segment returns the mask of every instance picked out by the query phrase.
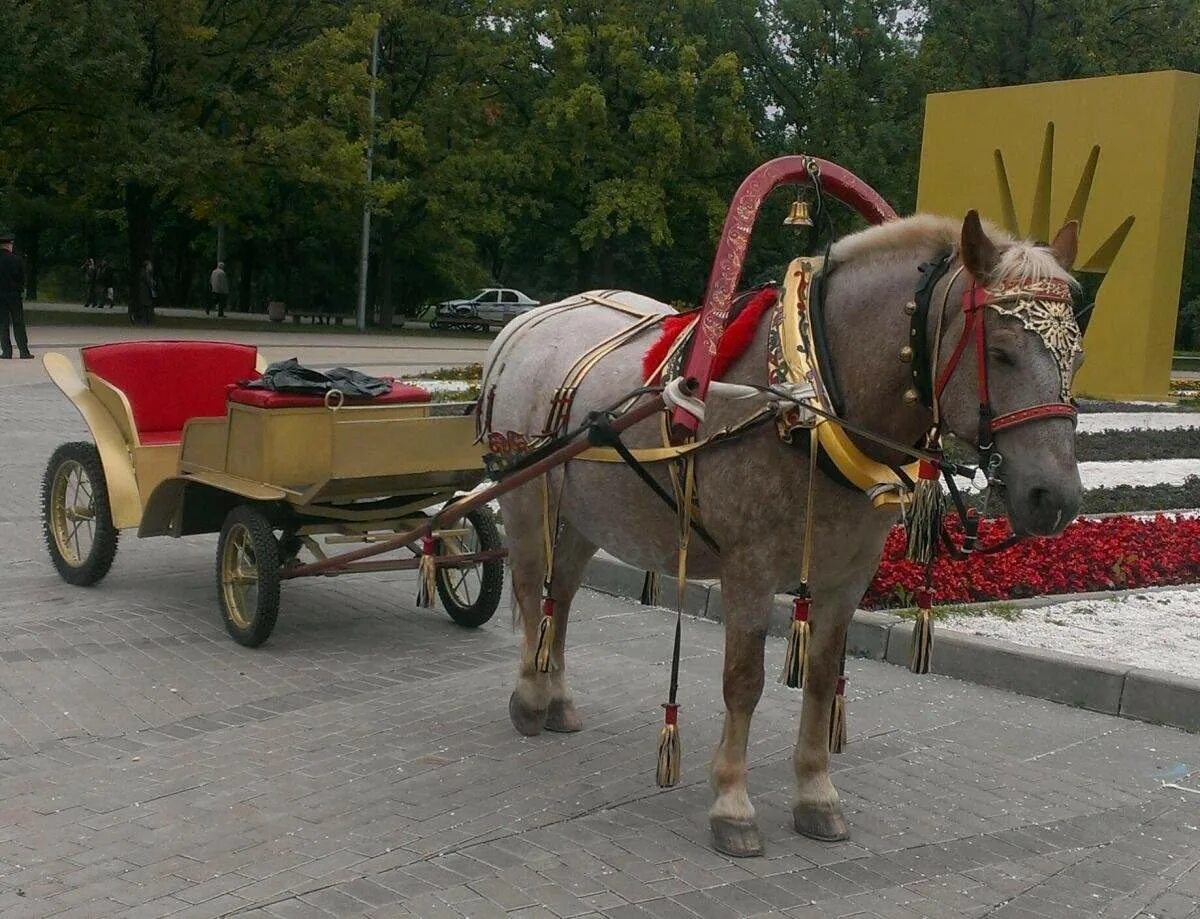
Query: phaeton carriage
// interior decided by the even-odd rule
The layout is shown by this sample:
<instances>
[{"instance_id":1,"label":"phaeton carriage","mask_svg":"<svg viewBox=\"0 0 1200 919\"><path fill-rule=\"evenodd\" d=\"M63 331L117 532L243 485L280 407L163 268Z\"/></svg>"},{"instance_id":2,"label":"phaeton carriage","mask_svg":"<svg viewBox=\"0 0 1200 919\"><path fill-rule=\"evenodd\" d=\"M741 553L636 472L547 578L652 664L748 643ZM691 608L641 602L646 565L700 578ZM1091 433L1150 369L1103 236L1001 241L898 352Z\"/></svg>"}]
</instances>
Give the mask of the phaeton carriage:
<instances>
[{"instance_id":1,"label":"phaeton carriage","mask_svg":"<svg viewBox=\"0 0 1200 919\"><path fill-rule=\"evenodd\" d=\"M228 632L240 643L254 647L268 639L278 616L280 583L302 572L304 556L329 563L320 573L331 576L367 571L417 569L450 615L460 625L478 627L494 614L502 588L504 551L491 509L482 505L453 526L438 527L424 539L397 546L402 556L368 563L339 565L335 547L351 543L374 543L429 519L429 513L484 479L483 449L477 446L471 417L441 413L423 388L393 382L390 392L368 401L330 392L324 398L245 387L265 368L255 346L219 342L141 341L81 348L83 379L64 355L50 353L43 360L50 377L82 413L94 441L63 444L52 455L43 482L44 529L51 558L64 580L79 586L95 584L107 574L115 557L119 530L136 530L140 537L219 533L216 570L218 600Z\"/></svg>"}]
</instances>

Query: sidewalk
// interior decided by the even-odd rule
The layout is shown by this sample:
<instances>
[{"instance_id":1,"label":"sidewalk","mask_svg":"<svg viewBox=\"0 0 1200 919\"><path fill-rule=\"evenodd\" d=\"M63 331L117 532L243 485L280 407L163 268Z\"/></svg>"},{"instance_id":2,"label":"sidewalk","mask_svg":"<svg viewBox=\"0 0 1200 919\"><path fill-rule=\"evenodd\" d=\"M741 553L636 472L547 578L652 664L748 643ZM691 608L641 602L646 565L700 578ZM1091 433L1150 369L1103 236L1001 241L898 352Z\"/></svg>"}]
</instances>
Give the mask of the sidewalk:
<instances>
[{"instance_id":1,"label":"sidewalk","mask_svg":"<svg viewBox=\"0 0 1200 919\"><path fill-rule=\"evenodd\" d=\"M674 623L671 615L585 590L571 616L569 667L586 728L581 734L518 738L505 712L517 662L505 601L493 622L474 632L455 627L443 611L414 609L415 577L405 574L288 583L274 638L255 652L230 642L215 610L212 537L142 540L125 533L112 575L94 589L71 588L56 577L41 544L38 497L42 465L57 443L87 436L72 407L45 381L0 399L0 551L6 563L0 598L0 916L23 917L489 917L623 919L774 916L879 919L1082 919L1193 915L1200 906L1200 737L869 661L849 662L849 746L834 762L852 839L832 846L799 837L791 830L792 753L801 696L774 683L785 643L768 639L768 681L752 730L750 786L766 841L767 857L733 862L709 848L707 764L721 728L721 625L702 620L685 621L681 727L685 757L681 786L664 792L653 785L654 759Z\"/></svg>"}]
</instances>

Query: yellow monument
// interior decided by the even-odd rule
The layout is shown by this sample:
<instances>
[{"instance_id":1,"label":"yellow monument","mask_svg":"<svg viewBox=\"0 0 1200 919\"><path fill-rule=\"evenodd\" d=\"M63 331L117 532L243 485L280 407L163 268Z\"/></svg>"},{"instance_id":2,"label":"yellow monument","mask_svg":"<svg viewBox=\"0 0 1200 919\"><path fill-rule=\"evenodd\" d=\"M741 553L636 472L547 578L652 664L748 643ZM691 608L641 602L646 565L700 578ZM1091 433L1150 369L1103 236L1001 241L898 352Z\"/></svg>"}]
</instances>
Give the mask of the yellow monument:
<instances>
[{"instance_id":1,"label":"yellow monument","mask_svg":"<svg viewBox=\"0 0 1200 919\"><path fill-rule=\"evenodd\" d=\"M973 207L1014 233L1046 241L1068 218L1081 220L1081 245L1076 270L1103 274L1085 342L1085 363L1076 380L1076 394L1098 398L1167 400L1200 107L1200 75L1176 71L1159 72L930 95L927 99L918 196L919 210L960 216Z\"/></svg>"}]
</instances>

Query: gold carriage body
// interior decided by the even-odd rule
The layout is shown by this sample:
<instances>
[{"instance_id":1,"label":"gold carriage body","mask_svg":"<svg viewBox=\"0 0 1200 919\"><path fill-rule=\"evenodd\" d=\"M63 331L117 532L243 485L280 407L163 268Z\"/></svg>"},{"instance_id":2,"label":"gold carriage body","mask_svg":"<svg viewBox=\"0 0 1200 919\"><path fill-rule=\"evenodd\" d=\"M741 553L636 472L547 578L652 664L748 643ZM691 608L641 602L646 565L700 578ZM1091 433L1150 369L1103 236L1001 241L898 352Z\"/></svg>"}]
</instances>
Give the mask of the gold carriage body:
<instances>
[{"instance_id":1,"label":"gold carriage body","mask_svg":"<svg viewBox=\"0 0 1200 919\"><path fill-rule=\"evenodd\" d=\"M195 360L198 346L248 349L214 342L130 342L84 350L83 377L63 354L47 353L43 362L51 379L81 413L91 432L102 469L112 523L116 530L136 530L140 537L221 533L232 513L239 508L254 508L273 529L287 533L295 548L324 561L329 546L379 541L427 520L427 513L484 480L483 446L475 442L474 422L465 404L433 405L424 391L415 388L400 401L362 401L281 396L253 404L238 400L237 379L214 379L211 370L202 385L222 390L208 393L196 414L156 422L178 430L146 430L153 412L141 403L153 399L154 387L172 385L162 370ZM464 568L471 564L502 563L503 549L497 544L464 548L464 528L437 531L437 565ZM429 546L406 557L327 569L324 576L363 571L418 569ZM141 371L127 367L107 371L93 351L132 348L158 363ZM248 362L243 378L262 372L265 363L252 347L238 359ZM196 393L177 393L184 403ZM190 385L185 371L177 378Z\"/></svg>"}]
</instances>

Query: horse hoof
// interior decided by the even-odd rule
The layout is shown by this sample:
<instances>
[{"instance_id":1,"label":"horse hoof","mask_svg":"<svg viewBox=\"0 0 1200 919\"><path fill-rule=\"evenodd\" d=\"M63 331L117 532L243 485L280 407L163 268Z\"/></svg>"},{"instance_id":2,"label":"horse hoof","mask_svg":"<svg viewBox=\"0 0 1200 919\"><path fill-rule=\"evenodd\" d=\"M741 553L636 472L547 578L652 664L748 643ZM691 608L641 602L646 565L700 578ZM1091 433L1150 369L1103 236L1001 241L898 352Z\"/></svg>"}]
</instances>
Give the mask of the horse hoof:
<instances>
[{"instance_id":1,"label":"horse hoof","mask_svg":"<svg viewBox=\"0 0 1200 919\"><path fill-rule=\"evenodd\" d=\"M515 690L510 697L509 706L509 715L515 730L524 736L536 736L540 734L545 724L547 717L547 711L530 709L523 705Z\"/></svg>"},{"instance_id":2,"label":"horse hoof","mask_svg":"<svg viewBox=\"0 0 1200 919\"><path fill-rule=\"evenodd\" d=\"M727 818L711 817L710 822L714 848L722 854L737 858L757 857L763 855L764 849L761 836L756 824L751 821L741 821Z\"/></svg>"},{"instance_id":3,"label":"horse hoof","mask_svg":"<svg viewBox=\"0 0 1200 919\"><path fill-rule=\"evenodd\" d=\"M559 699L551 701L547 713L545 723L545 729L552 732L565 733L572 733L582 730L582 720L573 702Z\"/></svg>"},{"instance_id":4,"label":"horse hoof","mask_svg":"<svg viewBox=\"0 0 1200 919\"><path fill-rule=\"evenodd\" d=\"M822 804L808 804L800 803L793 807L794 828L800 834L819 841L834 842L847 840L849 836L840 805Z\"/></svg>"}]
</instances>

